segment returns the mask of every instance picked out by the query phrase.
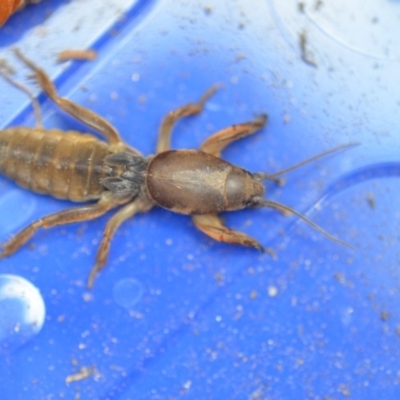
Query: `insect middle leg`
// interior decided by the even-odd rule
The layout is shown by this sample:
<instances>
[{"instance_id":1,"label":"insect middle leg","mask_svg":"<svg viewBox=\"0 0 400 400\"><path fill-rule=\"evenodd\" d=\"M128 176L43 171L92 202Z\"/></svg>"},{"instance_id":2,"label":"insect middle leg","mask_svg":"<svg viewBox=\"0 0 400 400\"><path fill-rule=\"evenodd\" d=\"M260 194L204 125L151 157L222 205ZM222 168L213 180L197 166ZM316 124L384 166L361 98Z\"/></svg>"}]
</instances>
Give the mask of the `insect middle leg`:
<instances>
[{"instance_id":1,"label":"insect middle leg","mask_svg":"<svg viewBox=\"0 0 400 400\"><path fill-rule=\"evenodd\" d=\"M255 248L263 252L266 250L258 241L251 237L241 232L227 228L224 224L221 218L216 214L205 214L203 215L196 215L192 216L192 220L197 228L208 236L220 242L235 244Z\"/></svg>"},{"instance_id":2,"label":"insect middle leg","mask_svg":"<svg viewBox=\"0 0 400 400\"><path fill-rule=\"evenodd\" d=\"M113 145L121 146L121 149L128 147L122 140L116 128L101 116L88 109L73 102L65 98L60 97L57 92L55 87L46 73L25 56L17 49L15 49L15 55L34 72L33 77L37 82L43 91L48 95L50 99L62 109L73 117L102 134ZM138 150L133 149L138 153Z\"/></svg>"},{"instance_id":3,"label":"insect middle leg","mask_svg":"<svg viewBox=\"0 0 400 400\"><path fill-rule=\"evenodd\" d=\"M159 136L157 145L156 150L156 154L166 151L170 150L170 140L172 131L174 126L178 120L184 117L198 114L203 110L205 102L217 91L219 87L218 85L214 85L206 92L203 95L197 103L189 103L175 110L168 113L164 118L160 126L159 132Z\"/></svg>"},{"instance_id":4,"label":"insect middle leg","mask_svg":"<svg viewBox=\"0 0 400 400\"><path fill-rule=\"evenodd\" d=\"M89 276L87 285L88 289L92 288L95 279L97 275L104 267L106 263L110 248L110 243L116 231L123 222L140 212L148 212L154 205L147 199L139 199L126 205L114 215L112 217L108 222L104 231L102 240L97 253L95 266L92 269Z\"/></svg>"},{"instance_id":5,"label":"insect middle leg","mask_svg":"<svg viewBox=\"0 0 400 400\"><path fill-rule=\"evenodd\" d=\"M85 205L61 211L44 217L32 223L17 234L3 246L3 250L0 254L0 258L6 257L14 253L32 237L39 228L50 228L61 225L95 219L101 216L114 207L118 206L118 203L114 203L108 196L104 196L100 201L94 204Z\"/></svg>"}]
</instances>

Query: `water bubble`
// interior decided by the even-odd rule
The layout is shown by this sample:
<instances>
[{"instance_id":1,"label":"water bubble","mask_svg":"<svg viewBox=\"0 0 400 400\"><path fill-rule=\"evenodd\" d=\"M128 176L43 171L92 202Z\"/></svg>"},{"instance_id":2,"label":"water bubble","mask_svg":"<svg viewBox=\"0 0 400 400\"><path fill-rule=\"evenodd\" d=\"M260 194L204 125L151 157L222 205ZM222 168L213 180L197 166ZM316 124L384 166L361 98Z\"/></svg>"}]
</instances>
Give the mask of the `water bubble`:
<instances>
[{"instance_id":1,"label":"water bubble","mask_svg":"<svg viewBox=\"0 0 400 400\"><path fill-rule=\"evenodd\" d=\"M128 310L132 310L135 305L140 301L143 295L144 291L143 286L140 282L133 278L127 278L119 281L114 285L113 292L113 296L116 303L122 307Z\"/></svg>"},{"instance_id":2,"label":"water bubble","mask_svg":"<svg viewBox=\"0 0 400 400\"><path fill-rule=\"evenodd\" d=\"M40 332L44 322L45 316L45 305L42 297L38 289L25 279L17 275L0 274L0 352L5 351L11 351L20 347L29 341Z\"/></svg>"}]
</instances>

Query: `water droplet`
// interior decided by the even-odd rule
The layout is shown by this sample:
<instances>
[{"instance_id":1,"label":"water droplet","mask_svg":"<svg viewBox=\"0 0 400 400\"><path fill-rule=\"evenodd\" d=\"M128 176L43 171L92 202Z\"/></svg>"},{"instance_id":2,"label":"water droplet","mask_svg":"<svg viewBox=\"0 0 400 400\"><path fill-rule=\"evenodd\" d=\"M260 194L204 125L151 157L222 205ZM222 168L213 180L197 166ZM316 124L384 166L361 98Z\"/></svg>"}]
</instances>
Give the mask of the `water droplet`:
<instances>
[{"instance_id":1,"label":"water droplet","mask_svg":"<svg viewBox=\"0 0 400 400\"><path fill-rule=\"evenodd\" d=\"M128 310L132 310L135 305L140 301L143 296L144 291L143 286L140 282L133 278L127 278L119 281L114 285L113 292L113 296L116 303L122 307Z\"/></svg>"},{"instance_id":2,"label":"water droplet","mask_svg":"<svg viewBox=\"0 0 400 400\"><path fill-rule=\"evenodd\" d=\"M8 351L12 351L20 347L29 341L40 332L44 322L45 316L45 305L42 297L38 289L25 279L17 275L0 274L0 352Z\"/></svg>"},{"instance_id":3,"label":"water droplet","mask_svg":"<svg viewBox=\"0 0 400 400\"><path fill-rule=\"evenodd\" d=\"M341 320L343 324L344 325L346 326L352 323L353 321L353 317L354 309L351 307L347 307L341 311Z\"/></svg>"}]
</instances>

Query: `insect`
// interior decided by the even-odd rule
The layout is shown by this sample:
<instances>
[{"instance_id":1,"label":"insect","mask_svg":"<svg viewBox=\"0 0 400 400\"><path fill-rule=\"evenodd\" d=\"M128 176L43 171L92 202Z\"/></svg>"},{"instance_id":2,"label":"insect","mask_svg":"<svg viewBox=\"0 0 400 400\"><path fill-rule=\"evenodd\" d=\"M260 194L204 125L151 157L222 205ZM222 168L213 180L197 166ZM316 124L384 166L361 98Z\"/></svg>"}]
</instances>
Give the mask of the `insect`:
<instances>
[{"instance_id":1,"label":"insect","mask_svg":"<svg viewBox=\"0 0 400 400\"><path fill-rule=\"evenodd\" d=\"M49 98L63 110L103 135L108 141L103 141L92 135L79 133L74 131L62 132L56 129L46 130L41 125L40 107L35 98L30 95L36 114L37 124L36 128L12 127L0 131L0 172L20 185L33 191L77 202L92 202L52 214L35 221L18 233L5 244L0 257L10 256L30 239L38 229L95 219L115 208L120 208L108 221L88 281L88 287L92 288L96 275L105 267L113 235L122 223L136 214L146 212L157 205L177 213L189 215L198 229L217 241L252 247L264 252L264 247L255 239L243 233L226 227L218 214L224 211L233 211L251 207L269 207L296 215L331 240L346 245L346 243L332 236L301 214L289 207L264 198L264 180L279 182L279 176L311 161L348 146L343 145L320 154L275 174L251 173L220 158L222 150L233 141L253 134L264 126L267 121L267 115L260 115L251 121L227 127L207 138L198 150L170 150L170 138L174 125L180 118L200 113L206 101L217 89L216 85L207 91L197 103L189 103L169 113L162 121L159 132L156 154L145 157L122 140L115 128L101 116L58 95L54 86L44 71L16 50L17 57L32 70L34 78ZM3 76L16 86L29 94L25 87L15 81L3 70Z\"/></svg>"}]
</instances>

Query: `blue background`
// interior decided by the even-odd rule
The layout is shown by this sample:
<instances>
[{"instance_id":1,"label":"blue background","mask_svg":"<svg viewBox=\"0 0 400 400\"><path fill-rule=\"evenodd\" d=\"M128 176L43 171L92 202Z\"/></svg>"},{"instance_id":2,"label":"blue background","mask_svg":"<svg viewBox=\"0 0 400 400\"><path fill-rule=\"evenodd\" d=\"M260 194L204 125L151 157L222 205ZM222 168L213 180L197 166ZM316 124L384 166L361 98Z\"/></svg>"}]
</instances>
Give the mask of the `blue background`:
<instances>
[{"instance_id":1,"label":"blue background","mask_svg":"<svg viewBox=\"0 0 400 400\"><path fill-rule=\"evenodd\" d=\"M308 1L303 12L294 1L283 5L273 0L204 2L200 1L138 1L88 45L99 52L96 62L74 62L61 69L50 54L45 60L38 56L56 40L43 37L40 50L27 48L25 53L40 65L49 66L60 93L104 116L117 127L123 139L147 155L154 151L159 123L165 114L184 103L195 100L215 82L224 84L199 117L183 119L174 131L173 148L196 148L209 135L229 125L251 119L256 113L269 112L269 125L253 137L234 143L224 153L224 158L254 172L274 172L336 145L355 141L361 144L310 164L289 174L284 188L267 184L267 197L293 207L334 235L356 247L355 252L328 240L301 221L270 210L250 210L224 215L227 225L250 234L277 253L277 258L249 249L214 242L195 229L190 219L157 208L124 224L114 237L107 269L98 277L93 292L86 292L85 285L108 215L92 222L41 231L15 255L0 262L1 272L23 276L39 288L48 310L42 331L25 345L2 355L0 369L2 399L72 398L79 394L82 399L281 399L400 398L400 361L399 266L400 193L397 180L400 174L398 121L400 98L399 38L381 23L387 15L399 15L399 2L372 2L374 13L366 17L355 5L329 12L329 1L318 8ZM0 181L0 230L2 242L35 218L69 207L70 203L29 193L2 177ZM15 15L0 30L0 43L5 51L33 32L44 20L63 13L69 2L46 0ZM1 80L1 126L35 125L27 98ZM87 129L40 96L46 126L83 131ZM95 376L67 385L64 379L84 366L95 366ZM315 66L302 60L298 35L307 32L306 49ZM16 67L22 80L27 72L8 52L7 61ZM63 38L74 31L74 22L67 19L61 28ZM132 286L124 292L124 282Z\"/></svg>"}]
</instances>

